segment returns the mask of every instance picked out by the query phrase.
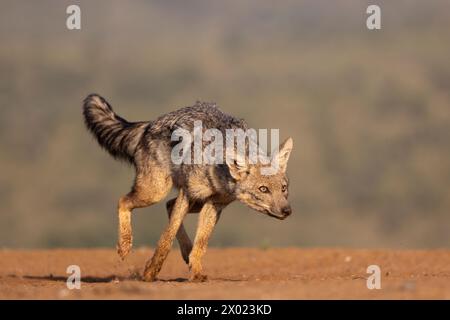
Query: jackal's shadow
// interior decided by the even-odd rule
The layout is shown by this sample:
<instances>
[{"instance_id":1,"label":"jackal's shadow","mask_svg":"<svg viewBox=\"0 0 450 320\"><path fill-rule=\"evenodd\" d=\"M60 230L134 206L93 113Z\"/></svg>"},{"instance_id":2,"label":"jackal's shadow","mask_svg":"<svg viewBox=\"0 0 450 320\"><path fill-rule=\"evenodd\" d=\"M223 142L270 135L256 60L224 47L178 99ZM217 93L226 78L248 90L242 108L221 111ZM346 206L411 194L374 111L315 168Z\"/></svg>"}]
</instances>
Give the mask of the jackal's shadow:
<instances>
[{"instance_id":1,"label":"jackal's shadow","mask_svg":"<svg viewBox=\"0 0 450 320\"><path fill-rule=\"evenodd\" d=\"M84 283L107 283L115 281L134 280L140 280L135 277L135 276L124 277L122 276L111 275L102 277L96 276L87 276L81 277L80 281ZM52 275L44 276L34 276L27 275L23 276L24 279L35 280L43 280L59 282L66 282L68 278L67 276L56 276Z\"/></svg>"},{"instance_id":2,"label":"jackal's shadow","mask_svg":"<svg viewBox=\"0 0 450 320\"><path fill-rule=\"evenodd\" d=\"M134 275L125 277L123 276L110 275L102 277L94 276L87 276L81 277L80 281L83 283L109 283L115 281L143 281L142 276ZM67 276L56 276L51 274L46 276L35 276L27 275L23 276L24 279L35 280L43 280L59 282L66 282L68 278ZM172 278L168 279L158 279L155 281L160 282L169 283L173 282L182 283L188 283L190 282L188 278ZM210 278L205 282L213 282L217 281L222 282L239 282L248 281L245 279L239 279L217 278Z\"/></svg>"}]
</instances>

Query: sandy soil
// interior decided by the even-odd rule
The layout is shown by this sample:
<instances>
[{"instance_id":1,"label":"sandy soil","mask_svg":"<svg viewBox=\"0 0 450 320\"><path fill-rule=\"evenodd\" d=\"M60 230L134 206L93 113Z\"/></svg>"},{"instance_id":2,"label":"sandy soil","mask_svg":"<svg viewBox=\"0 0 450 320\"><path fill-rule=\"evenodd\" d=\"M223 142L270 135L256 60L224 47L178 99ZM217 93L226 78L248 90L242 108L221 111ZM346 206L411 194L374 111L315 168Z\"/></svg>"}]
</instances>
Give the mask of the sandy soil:
<instances>
[{"instance_id":1,"label":"sandy soil","mask_svg":"<svg viewBox=\"0 0 450 320\"><path fill-rule=\"evenodd\" d=\"M139 280L139 275L146 260L153 251L149 249L136 249L124 262L120 261L114 250L107 249L47 250L0 250L0 298L5 299L71 299L87 298L102 299L106 298L145 299L349 299L393 299L427 298L450 299L450 250L402 251L382 250L326 249L304 249L290 248L268 250L240 248L216 249L210 248L204 260L204 268L210 279L204 283L191 283L187 281L188 271L177 250L173 250L164 265L158 282L146 283ZM68 290L66 286L66 267L76 264L81 268L82 281L80 290ZM373 264L381 267L381 290L368 290L366 268Z\"/></svg>"}]
</instances>

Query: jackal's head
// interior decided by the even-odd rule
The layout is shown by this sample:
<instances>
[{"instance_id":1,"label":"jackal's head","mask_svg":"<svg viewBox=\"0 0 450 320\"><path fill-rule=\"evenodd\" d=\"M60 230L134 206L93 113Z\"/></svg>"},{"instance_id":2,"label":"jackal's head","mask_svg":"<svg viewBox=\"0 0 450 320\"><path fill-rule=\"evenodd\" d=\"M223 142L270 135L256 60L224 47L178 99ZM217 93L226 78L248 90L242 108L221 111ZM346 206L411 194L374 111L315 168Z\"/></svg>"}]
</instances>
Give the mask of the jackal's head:
<instances>
[{"instance_id":1,"label":"jackal's head","mask_svg":"<svg viewBox=\"0 0 450 320\"><path fill-rule=\"evenodd\" d=\"M278 164L278 171L274 174L266 175L261 172L262 164L248 164L243 160L240 164L238 160L228 165L231 176L236 180L236 198L248 206L258 211L266 214L272 217L283 220L291 214L291 208L288 199L288 179L286 173L288 160L293 147L293 142L292 138L288 138L280 147L279 152L273 155Z\"/></svg>"}]
</instances>

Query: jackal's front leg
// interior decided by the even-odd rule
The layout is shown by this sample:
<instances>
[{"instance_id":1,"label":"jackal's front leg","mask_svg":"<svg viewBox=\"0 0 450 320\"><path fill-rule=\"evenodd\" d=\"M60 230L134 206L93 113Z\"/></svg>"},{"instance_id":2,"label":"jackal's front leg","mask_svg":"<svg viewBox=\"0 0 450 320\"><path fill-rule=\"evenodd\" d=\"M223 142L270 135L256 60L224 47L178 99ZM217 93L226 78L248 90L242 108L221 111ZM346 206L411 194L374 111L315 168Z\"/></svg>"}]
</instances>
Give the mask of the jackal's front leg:
<instances>
[{"instance_id":1,"label":"jackal's front leg","mask_svg":"<svg viewBox=\"0 0 450 320\"><path fill-rule=\"evenodd\" d=\"M182 222L176 236L179 243L181 254L184 261L189 265L189 254L191 253L193 245L184 227ZM199 213L203 206L203 203L193 202L195 203L190 203L190 208L187 213ZM170 219L172 210L176 200L176 198L169 200L166 204L167 211Z\"/></svg>"},{"instance_id":2,"label":"jackal's front leg","mask_svg":"<svg viewBox=\"0 0 450 320\"><path fill-rule=\"evenodd\" d=\"M184 227L183 223L181 223L178 231L176 235L180 248L181 253L184 261L188 264L189 262L189 255L192 249L192 243ZM172 214L172 210L174 206L176 199L176 198L169 200L166 204L167 212L170 220ZM193 212L191 208L188 212L188 213Z\"/></svg>"},{"instance_id":3,"label":"jackal's front leg","mask_svg":"<svg viewBox=\"0 0 450 320\"><path fill-rule=\"evenodd\" d=\"M158 241L157 247L152 258L146 264L144 272L144 281L154 281L157 275L161 269L162 265L168 254L172 245L174 239L184 218L187 213L189 209L189 202L187 197L182 189L181 189L173 207L168 225Z\"/></svg>"},{"instance_id":4,"label":"jackal's front leg","mask_svg":"<svg viewBox=\"0 0 450 320\"><path fill-rule=\"evenodd\" d=\"M208 278L202 274L202 267L201 260L206 250L210 236L218 219L220 214L220 210L214 203L210 202L206 202L201 210L199 214L199 220L193 248L189 256L189 265L191 272L190 281L204 281Z\"/></svg>"}]
</instances>

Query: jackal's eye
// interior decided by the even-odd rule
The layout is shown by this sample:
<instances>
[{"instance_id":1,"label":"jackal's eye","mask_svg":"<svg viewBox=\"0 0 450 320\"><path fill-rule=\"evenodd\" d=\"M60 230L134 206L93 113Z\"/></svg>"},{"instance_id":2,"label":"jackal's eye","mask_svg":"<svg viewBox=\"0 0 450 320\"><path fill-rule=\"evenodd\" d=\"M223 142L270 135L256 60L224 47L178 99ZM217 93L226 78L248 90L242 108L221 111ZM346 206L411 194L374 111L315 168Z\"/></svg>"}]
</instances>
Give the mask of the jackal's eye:
<instances>
[{"instance_id":1,"label":"jackal's eye","mask_svg":"<svg viewBox=\"0 0 450 320\"><path fill-rule=\"evenodd\" d=\"M259 189L260 192L265 193L269 193L269 191L268 187L264 186L260 186Z\"/></svg>"},{"instance_id":2,"label":"jackal's eye","mask_svg":"<svg viewBox=\"0 0 450 320\"><path fill-rule=\"evenodd\" d=\"M286 192L287 190L287 185L283 185L281 189L282 192Z\"/></svg>"}]
</instances>

